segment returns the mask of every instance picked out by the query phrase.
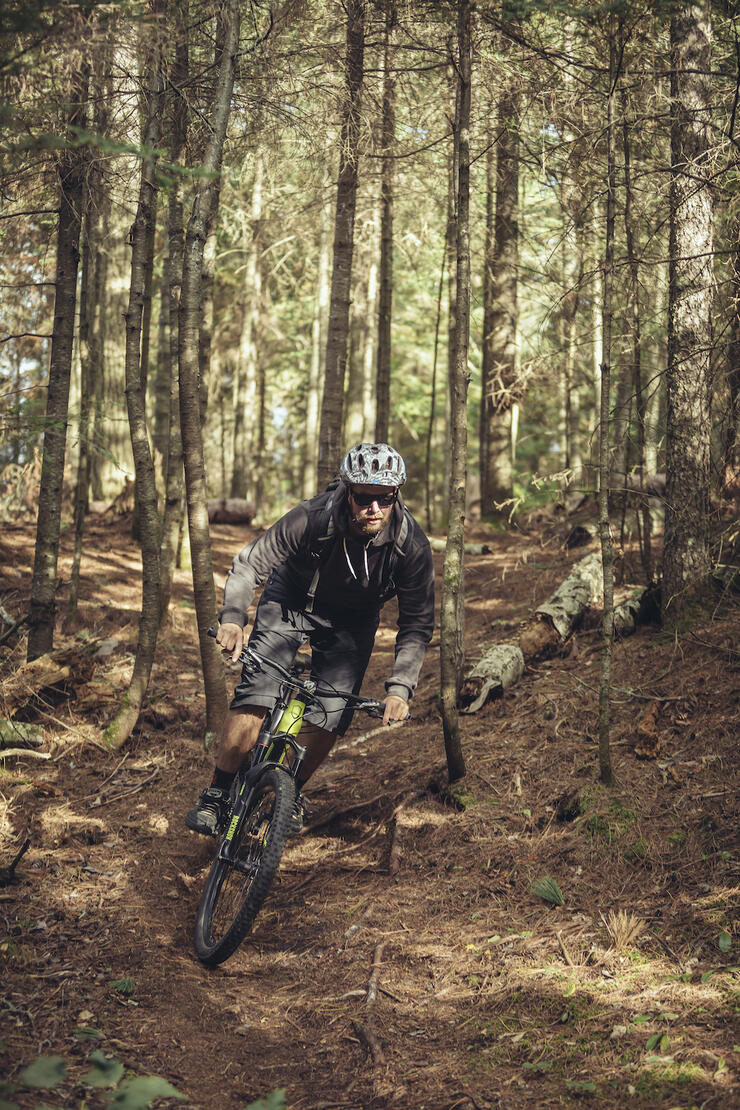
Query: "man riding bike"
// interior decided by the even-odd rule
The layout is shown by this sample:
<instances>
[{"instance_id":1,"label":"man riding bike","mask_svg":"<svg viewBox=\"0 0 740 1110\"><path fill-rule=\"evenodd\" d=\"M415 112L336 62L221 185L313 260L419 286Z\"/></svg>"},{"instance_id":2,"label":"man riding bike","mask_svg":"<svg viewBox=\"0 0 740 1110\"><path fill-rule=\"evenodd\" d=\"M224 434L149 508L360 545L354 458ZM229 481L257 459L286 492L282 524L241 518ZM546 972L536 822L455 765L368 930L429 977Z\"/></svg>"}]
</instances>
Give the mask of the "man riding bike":
<instances>
[{"instance_id":1,"label":"man riding bike","mask_svg":"<svg viewBox=\"0 0 740 1110\"><path fill-rule=\"evenodd\" d=\"M301 645L308 641L312 649L312 676L321 687L359 692L372 651L381 608L393 595L398 597L398 629L393 670L387 681L383 724L405 720L434 624L434 574L429 540L404 505L399 490L407 479L404 459L389 444L362 444L352 448L342 461L339 480L317 496L296 506L238 554L226 581L217 640L235 663L242 651L248 609L256 587L266 581L248 643L265 656L288 668ZM220 741L213 779L185 820L188 828L206 835L217 835L229 815L229 790L237 772L256 743L265 712L275 704L277 681L264 672L243 675L234 695ZM324 694L307 709L300 739L307 749L298 784L299 792L351 723L352 711L343 700ZM303 797L298 793L291 834L300 833L303 820Z\"/></svg>"}]
</instances>

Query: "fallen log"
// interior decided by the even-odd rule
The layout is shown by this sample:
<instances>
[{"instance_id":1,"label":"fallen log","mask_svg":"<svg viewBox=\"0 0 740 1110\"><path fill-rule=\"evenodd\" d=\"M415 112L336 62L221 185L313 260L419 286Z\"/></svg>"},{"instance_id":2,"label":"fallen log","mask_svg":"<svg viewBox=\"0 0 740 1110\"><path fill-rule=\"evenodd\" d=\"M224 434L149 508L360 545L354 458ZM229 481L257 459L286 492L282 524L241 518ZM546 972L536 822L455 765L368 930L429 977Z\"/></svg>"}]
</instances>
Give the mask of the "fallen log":
<instances>
[{"instance_id":1,"label":"fallen log","mask_svg":"<svg viewBox=\"0 0 740 1110\"><path fill-rule=\"evenodd\" d=\"M461 686L458 705L463 713L474 713L490 698L499 696L519 679L524 671L525 659L519 646L508 644L499 644L488 649L469 675L464 680Z\"/></svg>"},{"instance_id":2,"label":"fallen log","mask_svg":"<svg viewBox=\"0 0 740 1110\"><path fill-rule=\"evenodd\" d=\"M627 598L615 606L613 621L614 635L618 637L629 635L636 629L646 589L642 587L637 589Z\"/></svg>"},{"instance_id":3,"label":"fallen log","mask_svg":"<svg viewBox=\"0 0 740 1110\"><path fill-rule=\"evenodd\" d=\"M568 638L591 604L600 599L603 589L601 555L597 552L593 552L577 563L568 576L548 600L536 609L535 618L524 627L519 638L519 644L526 663L555 654Z\"/></svg>"},{"instance_id":4,"label":"fallen log","mask_svg":"<svg viewBox=\"0 0 740 1110\"><path fill-rule=\"evenodd\" d=\"M234 524L250 524L254 518L256 510L255 503L247 499L235 498L207 499L207 507L209 522L213 523Z\"/></svg>"},{"instance_id":5,"label":"fallen log","mask_svg":"<svg viewBox=\"0 0 740 1110\"><path fill-rule=\"evenodd\" d=\"M592 603L600 598L603 589L600 553L594 552L578 562L560 586L536 611L534 619L525 625L519 636L519 645L505 644L493 645L462 683L458 703L461 712L472 713L481 708L491 696L499 696L520 678L526 664L553 655L561 648Z\"/></svg>"},{"instance_id":6,"label":"fallen log","mask_svg":"<svg viewBox=\"0 0 740 1110\"><path fill-rule=\"evenodd\" d=\"M475 555L492 554L492 549L488 544L468 542L464 544L464 548L465 554ZM438 552L445 552L447 540L434 537L430 537L429 542L432 550Z\"/></svg>"},{"instance_id":7,"label":"fallen log","mask_svg":"<svg viewBox=\"0 0 740 1110\"><path fill-rule=\"evenodd\" d=\"M0 710L4 716L10 718L18 709L43 690L69 680L74 675L74 680L83 684L90 676L94 665L90 655L97 646L97 641L92 641L83 647L78 644L45 654L28 663L24 664L0 683Z\"/></svg>"}]
</instances>

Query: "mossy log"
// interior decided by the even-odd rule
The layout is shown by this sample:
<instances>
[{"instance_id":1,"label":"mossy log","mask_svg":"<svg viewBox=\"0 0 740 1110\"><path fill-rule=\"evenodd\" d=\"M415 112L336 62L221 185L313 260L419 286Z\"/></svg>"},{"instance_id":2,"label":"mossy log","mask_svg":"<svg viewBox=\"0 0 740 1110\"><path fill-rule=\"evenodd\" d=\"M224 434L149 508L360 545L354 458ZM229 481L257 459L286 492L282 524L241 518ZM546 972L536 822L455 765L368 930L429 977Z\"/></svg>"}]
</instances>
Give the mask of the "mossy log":
<instances>
[{"instance_id":1,"label":"mossy log","mask_svg":"<svg viewBox=\"0 0 740 1110\"><path fill-rule=\"evenodd\" d=\"M634 590L630 596L615 606L614 613L614 634L619 637L628 635L635 631L639 620L646 591L643 586Z\"/></svg>"},{"instance_id":2,"label":"mossy log","mask_svg":"<svg viewBox=\"0 0 740 1110\"><path fill-rule=\"evenodd\" d=\"M554 655L564 644L591 604L601 598L603 586L600 554L594 552L578 562L552 596L537 608L534 619L527 623L520 633L519 645L496 645L488 651L461 685L460 708L469 714L479 709L491 695L502 692L520 678L525 664ZM500 667L505 660L506 686L497 680L495 666L487 662L493 658Z\"/></svg>"},{"instance_id":3,"label":"mossy log","mask_svg":"<svg viewBox=\"0 0 740 1110\"><path fill-rule=\"evenodd\" d=\"M490 647L462 683L458 702L461 712L474 713L490 698L500 696L510 686L517 682L523 673L525 662L521 649L517 645L501 644Z\"/></svg>"}]
</instances>

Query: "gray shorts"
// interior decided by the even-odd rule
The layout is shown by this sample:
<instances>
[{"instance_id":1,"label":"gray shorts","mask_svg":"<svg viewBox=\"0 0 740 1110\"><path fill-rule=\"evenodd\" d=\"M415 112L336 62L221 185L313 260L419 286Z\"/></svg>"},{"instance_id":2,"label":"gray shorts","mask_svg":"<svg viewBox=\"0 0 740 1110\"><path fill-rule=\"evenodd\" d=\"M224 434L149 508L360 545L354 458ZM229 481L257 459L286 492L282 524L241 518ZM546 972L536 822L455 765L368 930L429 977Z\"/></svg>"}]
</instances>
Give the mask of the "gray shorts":
<instances>
[{"instance_id":1,"label":"gray shorts","mask_svg":"<svg viewBox=\"0 0 740 1110\"><path fill-rule=\"evenodd\" d=\"M305 613L300 607L300 602L277 573L268 580L257 609L254 624L247 643L259 653L287 668L291 665L299 648L308 641L312 650L311 677L323 686L330 685L340 691L359 694L364 675L370 658L379 621L379 610L368 613ZM280 679L262 670L256 674L242 673L242 680L235 690L230 710L253 706L272 709L278 696ZM341 736L345 734L354 712L343 699L324 695L307 706L304 720Z\"/></svg>"}]
</instances>

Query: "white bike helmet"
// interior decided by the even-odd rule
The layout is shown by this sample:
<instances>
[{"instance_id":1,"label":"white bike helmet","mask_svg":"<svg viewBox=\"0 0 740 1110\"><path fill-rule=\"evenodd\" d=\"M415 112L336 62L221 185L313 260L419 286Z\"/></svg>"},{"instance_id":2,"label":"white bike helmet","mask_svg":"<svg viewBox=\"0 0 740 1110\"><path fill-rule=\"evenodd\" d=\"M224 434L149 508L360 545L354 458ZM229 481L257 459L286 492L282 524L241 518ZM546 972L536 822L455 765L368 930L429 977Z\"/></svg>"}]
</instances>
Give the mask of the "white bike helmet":
<instances>
[{"instance_id":1,"label":"white bike helmet","mask_svg":"<svg viewBox=\"0 0 740 1110\"><path fill-rule=\"evenodd\" d=\"M346 485L381 485L399 487L406 482L406 470L404 461L400 454L386 443L363 443L349 449L340 467L340 477Z\"/></svg>"}]
</instances>

